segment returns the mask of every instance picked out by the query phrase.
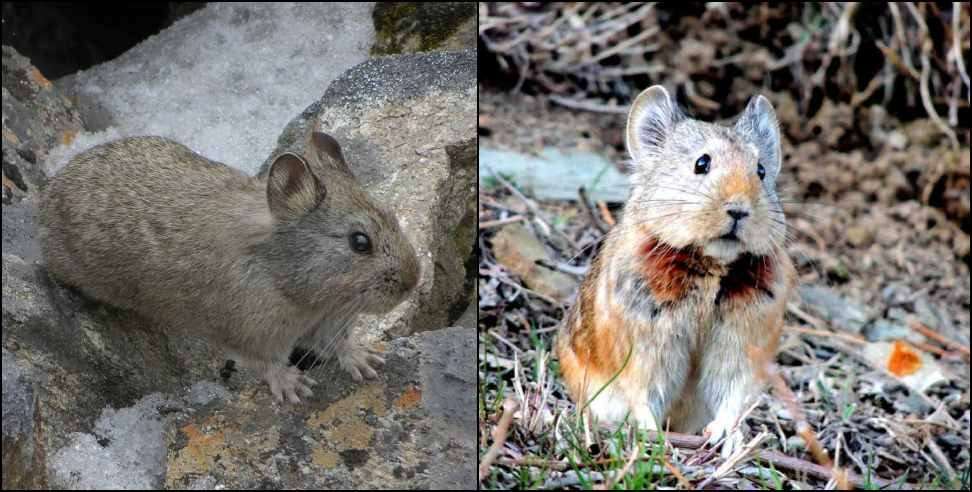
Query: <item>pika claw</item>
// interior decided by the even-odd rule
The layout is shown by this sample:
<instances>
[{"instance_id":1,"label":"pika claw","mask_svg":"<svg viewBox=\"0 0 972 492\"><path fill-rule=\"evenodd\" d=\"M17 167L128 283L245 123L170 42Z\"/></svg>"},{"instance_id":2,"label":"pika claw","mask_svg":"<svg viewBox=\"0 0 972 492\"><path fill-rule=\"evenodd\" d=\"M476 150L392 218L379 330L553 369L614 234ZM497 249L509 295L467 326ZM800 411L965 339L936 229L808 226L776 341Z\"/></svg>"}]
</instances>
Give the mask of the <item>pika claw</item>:
<instances>
[{"instance_id":1,"label":"pika claw","mask_svg":"<svg viewBox=\"0 0 972 492\"><path fill-rule=\"evenodd\" d=\"M374 379L378 377L378 374L372 366L378 367L384 365L385 361L376 351L348 342L345 350L340 354L338 358L340 366L351 375L352 379L357 382L362 382L365 378Z\"/></svg>"},{"instance_id":2,"label":"pika claw","mask_svg":"<svg viewBox=\"0 0 972 492\"><path fill-rule=\"evenodd\" d=\"M741 448L745 439L741 430L737 428L735 429L730 429L724 424L713 421L703 430L703 435L708 436L707 445L716 446L722 440L720 453L723 458L728 458L737 450Z\"/></svg>"},{"instance_id":3,"label":"pika claw","mask_svg":"<svg viewBox=\"0 0 972 492\"><path fill-rule=\"evenodd\" d=\"M306 376L298 369L292 366L284 368L278 366L274 366L267 370L263 378L269 383L271 392L276 402L283 402L285 398L289 402L293 404L300 404L301 400L297 393L305 397L312 397L313 393L310 387L316 384L316 381Z\"/></svg>"}]
</instances>

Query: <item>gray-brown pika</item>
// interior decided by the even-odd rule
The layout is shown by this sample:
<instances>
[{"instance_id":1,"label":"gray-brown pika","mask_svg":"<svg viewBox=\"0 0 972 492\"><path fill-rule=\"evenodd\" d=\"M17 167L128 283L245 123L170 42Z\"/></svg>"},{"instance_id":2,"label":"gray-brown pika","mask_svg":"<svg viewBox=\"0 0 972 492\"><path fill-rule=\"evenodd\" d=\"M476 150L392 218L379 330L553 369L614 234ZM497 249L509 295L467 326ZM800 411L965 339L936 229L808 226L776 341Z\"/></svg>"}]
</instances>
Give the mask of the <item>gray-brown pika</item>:
<instances>
[{"instance_id":1,"label":"gray-brown pika","mask_svg":"<svg viewBox=\"0 0 972 492\"><path fill-rule=\"evenodd\" d=\"M385 313L400 303L417 284L420 272L417 256L395 217L374 202L354 177L335 139L316 130L309 132L305 156L287 152L276 157L266 178L253 177L201 156L181 144L159 137L133 137L99 145L75 157L50 183L41 202L42 246L51 275L100 301L139 312L168 329L203 335L235 355L242 363L262 373L276 399L298 403L315 382L286 361L299 340L328 354L336 352L340 365L356 379L377 376L373 367L385 361L356 343L347 327L357 313Z\"/></svg>"}]
</instances>

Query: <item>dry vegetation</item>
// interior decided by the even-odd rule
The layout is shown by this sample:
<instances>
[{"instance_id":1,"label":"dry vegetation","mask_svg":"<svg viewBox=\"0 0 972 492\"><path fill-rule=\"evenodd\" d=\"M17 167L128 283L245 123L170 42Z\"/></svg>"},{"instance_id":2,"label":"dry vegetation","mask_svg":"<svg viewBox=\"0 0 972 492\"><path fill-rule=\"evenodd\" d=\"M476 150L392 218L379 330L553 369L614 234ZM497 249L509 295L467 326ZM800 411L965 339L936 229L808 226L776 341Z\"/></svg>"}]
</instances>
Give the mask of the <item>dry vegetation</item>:
<instances>
[{"instance_id":1,"label":"dry vegetation","mask_svg":"<svg viewBox=\"0 0 972 492\"><path fill-rule=\"evenodd\" d=\"M807 295L834 293L832 313L821 307L827 300L791 300L781 350L764 375L771 388L747 417L749 447L725 461L698 437L620 429L591 429L580 421L562 386L549 347L575 287L606 231L623 210L619 204L591 203L580 194L573 202L536 202L503 177L485 177L480 192L480 359L480 435L481 485L486 488L582 487L587 488L765 488L878 487L969 488L969 78L969 4L795 4L749 6L684 3L668 4L480 4L480 144L532 153L546 146L595 150L620 163L625 106L640 89L659 82L675 90L681 103L699 119L722 120L737 114L751 95L760 91L773 101L785 132L783 192L792 233L790 248ZM561 289L549 289L533 276L557 271ZM542 252L539 269L523 250L524 238ZM935 376L945 380L926 389L922 384Z\"/></svg>"}]
</instances>

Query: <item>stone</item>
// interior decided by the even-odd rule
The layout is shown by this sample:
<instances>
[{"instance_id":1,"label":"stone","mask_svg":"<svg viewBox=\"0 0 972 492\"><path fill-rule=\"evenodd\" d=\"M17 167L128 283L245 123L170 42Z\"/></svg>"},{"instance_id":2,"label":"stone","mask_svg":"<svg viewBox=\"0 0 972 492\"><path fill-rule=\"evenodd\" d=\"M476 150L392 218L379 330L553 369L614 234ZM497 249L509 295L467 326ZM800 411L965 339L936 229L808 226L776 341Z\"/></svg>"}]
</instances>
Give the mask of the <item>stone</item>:
<instances>
[{"instance_id":1,"label":"stone","mask_svg":"<svg viewBox=\"0 0 972 492\"><path fill-rule=\"evenodd\" d=\"M55 146L72 142L76 135L84 129L80 114L73 104L61 94L45 76L24 57L11 47L2 46L2 160L4 204L8 204L46 185L47 177L41 165Z\"/></svg>"},{"instance_id":2,"label":"stone","mask_svg":"<svg viewBox=\"0 0 972 492\"><path fill-rule=\"evenodd\" d=\"M549 258L542 244L527 228L520 224L511 224L502 228L493 238L493 251L498 262L515 275L521 277L525 286L541 294L559 301L566 300L575 290L578 283L576 279L564 273L539 264L538 261Z\"/></svg>"},{"instance_id":3,"label":"stone","mask_svg":"<svg viewBox=\"0 0 972 492\"><path fill-rule=\"evenodd\" d=\"M835 291L827 287L814 285L804 285L799 287L800 296L805 304L814 312L833 324L837 328L855 334L859 334L863 328L872 318L865 307L846 299Z\"/></svg>"},{"instance_id":4,"label":"stone","mask_svg":"<svg viewBox=\"0 0 972 492\"><path fill-rule=\"evenodd\" d=\"M494 173L507 177L523 192L533 198L543 200L579 200L578 189L583 186L591 200L613 203L625 203L629 188L628 178L619 172L612 163L599 153L579 150L566 152L552 147L543 148L539 156L526 155L518 152L483 147L479 151L478 161L481 180L480 186L488 189L495 181Z\"/></svg>"},{"instance_id":5,"label":"stone","mask_svg":"<svg viewBox=\"0 0 972 492\"><path fill-rule=\"evenodd\" d=\"M381 2L376 5L373 13L376 40L371 50L372 55L382 55L421 52L438 50L442 51L466 49L475 49L478 37L477 4L473 2Z\"/></svg>"}]
</instances>

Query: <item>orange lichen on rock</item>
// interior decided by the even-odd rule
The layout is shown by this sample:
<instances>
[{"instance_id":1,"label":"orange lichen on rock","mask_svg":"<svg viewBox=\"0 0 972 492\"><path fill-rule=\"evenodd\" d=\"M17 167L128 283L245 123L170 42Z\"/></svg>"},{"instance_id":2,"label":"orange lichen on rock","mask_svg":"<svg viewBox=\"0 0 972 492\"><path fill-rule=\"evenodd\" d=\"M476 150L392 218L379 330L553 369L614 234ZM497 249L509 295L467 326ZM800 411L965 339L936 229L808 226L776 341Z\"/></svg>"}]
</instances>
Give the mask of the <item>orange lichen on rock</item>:
<instances>
[{"instance_id":1,"label":"orange lichen on rock","mask_svg":"<svg viewBox=\"0 0 972 492\"><path fill-rule=\"evenodd\" d=\"M77 129L67 129L61 133L61 143L64 145L68 145L73 142L77 135L79 133Z\"/></svg>"},{"instance_id":2,"label":"orange lichen on rock","mask_svg":"<svg viewBox=\"0 0 972 492\"><path fill-rule=\"evenodd\" d=\"M30 78L36 82L41 88L46 89L51 88L52 84L37 68L31 67L29 74Z\"/></svg>"},{"instance_id":3,"label":"orange lichen on rock","mask_svg":"<svg viewBox=\"0 0 972 492\"><path fill-rule=\"evenodd\" d=\"M900 377L906 376L917 372L921 367L922 363L919 354L906 344L899 340L894 342L891 353L888 359L887 369L894 375Z\"/></svg>"},{"instance_id":4,"label":"orange lichen on rock","mask_svg":"<svg viewBox=\"0 0 972 492\"><path fill-rule=\"evenodd\" d=\"M395 402L395 406L400 409L406 410L415 407L421 400L422 394L421 390L415 387L409 387Z\"/></svg>"}]
</instances>

